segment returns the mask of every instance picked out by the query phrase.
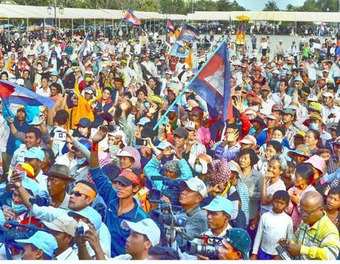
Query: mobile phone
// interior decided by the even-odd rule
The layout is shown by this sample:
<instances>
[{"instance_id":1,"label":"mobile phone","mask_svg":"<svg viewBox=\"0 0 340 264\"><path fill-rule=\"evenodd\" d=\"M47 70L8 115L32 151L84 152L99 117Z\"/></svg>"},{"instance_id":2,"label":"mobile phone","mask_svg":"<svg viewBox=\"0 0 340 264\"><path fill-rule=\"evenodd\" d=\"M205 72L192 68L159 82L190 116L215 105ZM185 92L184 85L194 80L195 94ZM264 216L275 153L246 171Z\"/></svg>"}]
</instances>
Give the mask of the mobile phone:
<instances>
[{"instance_id":1,"label":"mobile phone","mask_svg":"<svg viewBox=\"0 0 340 264\"><path fill-rule=\"evenodd\" d=\"M23 181L24 181L27 175L28 174L24 171L20 171L21 179Z\"/></svg>"}]
</instances>

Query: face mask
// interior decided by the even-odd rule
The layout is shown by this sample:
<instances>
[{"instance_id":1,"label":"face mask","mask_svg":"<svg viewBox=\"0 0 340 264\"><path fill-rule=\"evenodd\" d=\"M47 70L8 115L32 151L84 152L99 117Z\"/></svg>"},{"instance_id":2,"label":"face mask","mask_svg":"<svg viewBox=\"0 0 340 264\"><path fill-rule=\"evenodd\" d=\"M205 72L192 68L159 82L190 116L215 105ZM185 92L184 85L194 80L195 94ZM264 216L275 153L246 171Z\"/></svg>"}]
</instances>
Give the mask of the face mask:
<instances>
[{"instance_id":1,"label":"face mask","mask_svg":"<svg viewBox=\"0 0 340 264\"><path fill-rule=\"evenodd\" d=\"M76 160L78 166L82 165L86 162L86 158L84 157L85 158L77 159Z\"/></svg>"},{"instance_id":2,"label":"face mask","mask_svg":"<svg viewBox=\"0 0 340 264\"><path fill-rule=\"evenodd\" d=\"M150 103L149 102L145 102L144 105L147 109L148 108L150 107Z\"/></svg>"},{"instance_id":3,"label":"face mask","mask_svg":"<svg viewBox=\"0 0 340 264\"><path fill-rule=\"evenodd\" d=\"M27 210L27 208L22 204L13 204L12 209L13 209L15 213L21 213Z\"/></svg>"},{"instance_id":4,"label":"face mask","mask_svg":"<svg viewBox=\"0 0 340 264\"><path fill-rule=\"evenodd\" d=\"M38 66L37 69L38 71L42 70L42 66Z\"/></svg>"},{"instance_id":5,"label":"face mask","mask_svg":"<svg viewBox=\"0 0 340 264\"><path fill-rule=\"evenodd\" d=\"M309 128L317 131L319 130L319 128L318 124L314 123L311 123L309 126Z\"/></svg>"},{"instance_id":6,"label":"face mask","mask_svg":"<svg viewBox=\"0 0 340 264\"><path fill-rule=\"evenodd\" d=\"M197 174L202 174L202 169L203 171L202 165L200 165L196 164L195 166L194 164L194 169Z\"/></svg>"}]
</instances>

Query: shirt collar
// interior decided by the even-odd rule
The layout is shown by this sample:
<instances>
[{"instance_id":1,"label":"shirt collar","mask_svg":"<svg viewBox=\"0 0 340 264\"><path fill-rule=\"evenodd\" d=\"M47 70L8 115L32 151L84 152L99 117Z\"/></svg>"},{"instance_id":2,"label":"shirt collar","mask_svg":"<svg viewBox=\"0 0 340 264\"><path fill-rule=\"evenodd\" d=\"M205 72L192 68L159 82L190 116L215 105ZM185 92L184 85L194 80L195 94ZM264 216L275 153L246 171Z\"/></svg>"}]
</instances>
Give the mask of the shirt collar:
<instances>
[{"instance_id":1,"label":"shirt collar","mask_svg":"<svg viewBox=\"0 0 340 264\"><path fill-rule=\"evenodd\" d=\"M188 210L186 213L189 217L193 216L200 208L199 205L196 205L196 206Z\"/></svg>"}]
</instances>

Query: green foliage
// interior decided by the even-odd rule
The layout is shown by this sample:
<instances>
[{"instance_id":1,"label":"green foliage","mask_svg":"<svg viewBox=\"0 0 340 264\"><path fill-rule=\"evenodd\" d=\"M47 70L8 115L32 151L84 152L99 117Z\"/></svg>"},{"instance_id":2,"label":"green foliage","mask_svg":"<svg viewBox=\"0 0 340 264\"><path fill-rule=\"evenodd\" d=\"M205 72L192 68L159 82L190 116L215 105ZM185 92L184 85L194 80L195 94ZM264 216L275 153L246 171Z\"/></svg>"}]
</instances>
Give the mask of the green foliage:
<instances>
[{"instance_id":1,"label":"green foliage","mask_svg":"<svg viewBox=\"0 0 340 264\"><path fill-rule=\"evenodd\" d=\"M277 5L276 2L277 1L273 1L269 0L265 5L264 9L262 10L265 11L278 11L280 10Z\"/></svg>"}]
</instances>

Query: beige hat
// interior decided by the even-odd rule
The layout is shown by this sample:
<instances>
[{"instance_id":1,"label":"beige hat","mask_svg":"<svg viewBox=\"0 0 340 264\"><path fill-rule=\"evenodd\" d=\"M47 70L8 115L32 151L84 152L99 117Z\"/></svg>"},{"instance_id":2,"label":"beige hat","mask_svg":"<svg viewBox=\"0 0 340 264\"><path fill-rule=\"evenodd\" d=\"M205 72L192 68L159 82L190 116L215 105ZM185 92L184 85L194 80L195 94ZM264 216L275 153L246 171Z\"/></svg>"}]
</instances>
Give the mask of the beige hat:
<instances>
[{"instance_id":1,"label":"beige hat","mask_svg":"<svg viewBox=\"0 0 340 264\"><path fill-rule=\"evenodd\" d=\"M77 226L77 223L75 219L71 217L67 216L60 216L60 217L55 219L54 221L50 222L43 221L43 224L48 228L55 231L60 232L66 233L72 236L73 238L75 235L76 230Z\"/></svg>"}]
</instances>

